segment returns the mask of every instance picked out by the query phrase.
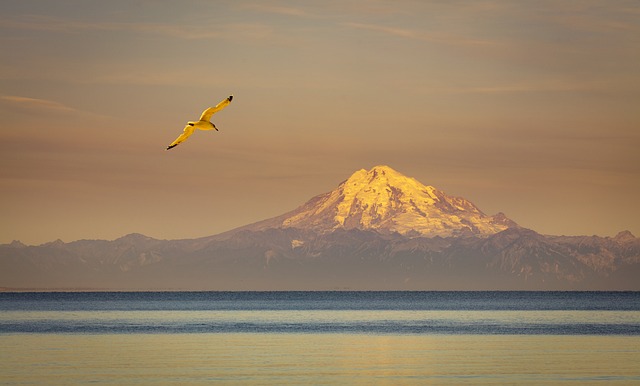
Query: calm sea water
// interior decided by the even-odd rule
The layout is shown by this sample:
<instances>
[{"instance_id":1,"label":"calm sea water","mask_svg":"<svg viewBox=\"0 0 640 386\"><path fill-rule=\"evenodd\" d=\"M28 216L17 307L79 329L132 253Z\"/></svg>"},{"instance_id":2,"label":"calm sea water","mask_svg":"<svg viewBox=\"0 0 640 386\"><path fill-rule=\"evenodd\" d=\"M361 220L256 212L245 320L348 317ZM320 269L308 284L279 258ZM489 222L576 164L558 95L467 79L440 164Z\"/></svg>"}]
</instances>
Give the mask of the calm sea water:
<instances>
[{"instance_id":1,"label":"calm sea water","mask_svg":"<svg viewBox=\"0 0 640 386\"><path fill-rule=\"evenodd\" d=\"M640 292L148 292L100 292L92 293L0 293L0 384L195 384L200 383L273 384L529 384L640 383Z\"/></svg>"}]
</instances>

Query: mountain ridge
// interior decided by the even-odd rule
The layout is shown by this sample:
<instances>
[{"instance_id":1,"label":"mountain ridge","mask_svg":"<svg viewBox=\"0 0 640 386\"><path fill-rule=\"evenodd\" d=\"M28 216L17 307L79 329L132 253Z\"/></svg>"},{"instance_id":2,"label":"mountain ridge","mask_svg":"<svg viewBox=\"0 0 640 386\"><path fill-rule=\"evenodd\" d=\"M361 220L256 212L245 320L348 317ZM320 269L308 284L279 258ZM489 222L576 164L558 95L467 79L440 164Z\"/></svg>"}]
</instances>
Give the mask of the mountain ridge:
<instances>
[{"instance_id":1,"label":"mountain ridge","mask_svg":"<svg viewBox=\"0 0 640 386\"><path fill-rule=\"evenodd\" d=\"M160 240L137 233L128 234L114 240L78 240L67 243L57 240L36 246L28 246L16 241L0 246L0 288L74 290L99 288L103 290L474 290L640 290L640 240L627 230L612 237L543 235L520 226L501 213L489 217L467 199L449 196L433 187L424 185L385 166L378 166L371 169L357 171L331 191L315 196L297 208L285 214L215 235L192 239Z\"/></svg>"},{"instance_id":2,"label":"mountain ridge","mask_svg":"<svg viewBox=\"0 0 640 386\"><path fill-rule=\"evenodd\" d=\"M56 289L157 290L317 290L349 289L354 290L640 290L637 278L640 273L640 238L618 240L614 237L582 236L545 236L524 228L511 228L488 237L405 237L398 233L382 234L372 230L342 228L330 233L321 233L295 228L272 228L259 231L242 230L217 239L167 240L125 236L115 240L81 240L68 243L54 243L16 248L8 244L0 245L0 288Z\"/></svg>"}]
</instances>

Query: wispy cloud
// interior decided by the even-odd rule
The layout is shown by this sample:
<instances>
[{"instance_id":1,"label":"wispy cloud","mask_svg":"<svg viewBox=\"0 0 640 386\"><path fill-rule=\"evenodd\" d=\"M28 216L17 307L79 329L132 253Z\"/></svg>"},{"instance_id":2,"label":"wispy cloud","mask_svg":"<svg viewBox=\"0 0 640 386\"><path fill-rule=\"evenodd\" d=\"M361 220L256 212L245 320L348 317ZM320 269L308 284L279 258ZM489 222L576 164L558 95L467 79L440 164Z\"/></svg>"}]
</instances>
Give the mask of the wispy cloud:
<instances>
[{"instance_id":1,"label":"wispy cloud","mask_svg":"<svg viewBox=\"0 0 640 386\"><path fill-rule=\"evenodd\" d=\"M348 22L350 23L344 23L345 26L354 28L367 30L379 32L395 36L415 39L419 38L418 34L414 31L408 29L392 27L371 24Z\"/></svg>"},{"instance_id":2,"label":"wispy cloud","mask_svg":"<svg viewBox=\"0 0 640 386\"><path fill-rule=\"evenodd\" d=\"M72 107L60 102L52 100L12 95L0 95L0 108L11 109L31 116L46 115L57 115L65 117L72 116L103 121L106 119L113 119L112 116L76 108Z\"/></svg>"},{"instance_id":3,"label":"wispy cloud","mask_svg":"<svg viewBox=\"0 0 640 386\"><path fill-rule=\"evenodd\" d=\"M109 21L95 22L91 22L74 20L68 20L46 16L34 15L26 15L12 18L0 18L0 27L3 28L29 30L73 33L76 32L93 30L96 31L115 31L136 32L153 35L160 35L177 38L186 39L200 39L215 38L221 36L220 28L216 28L212 25L179 25L163 23L133 22L113 22Z\"/></svg>"},{"instance_id":4,"label":"wispy cloud","mask_svg":"<svg viewBox=\"0 0 640 386\"><path fill-rule=\"evenodd\" d=\"M454 88L447 88L440 91L452 94L516 94L520 93L551 92L574 92L603 91L618 85L612 85L610 82L598 81L587 82L583 81L557 80L548 80L529 83L522 83L482 86L474 86Z\"/></svg>"},{"instance_id":5,"label":"wispy cloud","mask_svg":"<svg viewBox=\"0 0 640 386\"><path fill-rule=\"evenodd\" d=\"M0 28L11 30L25 30L58 33L78 33L87 31L122 32L132 36L152 37L156 36L181 40L226 39L240 39L252 41L263 41L274 37L273 27L263 23L255 22L217 24L212 21L201 20L195 25L185 24L158 23L140 22L122 22L110 21L92 22L73 20L67 20L53 17L36 15L28 15L11 18L0 18Z\"/></svg>"},{"instance_id":6,"label":"wispy cloud","mask_svg":"<svg viewBox=\"0 0 640 386\"><path fill-rule=\"evenodd\" d=\"M580 1L582 2L562 3L553 2L554 12L543 13L530 16L533 20L544 21L548 21L568 30L601 34L617 33L621 32L636 33L640 32L640 24L637 17L640 16L640 5L636 2L613 2L605 7L599 2Z\"/></svg>"},{"instance_id":7,"label":"wispy cloud","mask_svg":"<svg viewBox=\"0 0 640 386\"><path fill-rule=\"evenodd\" d=\"M67 113L79 111L75 109L58 102L44 99L26 97L9 95L0 96L0 100L5 104L17 107L41 111L43 110L53 112L63 112Z\"/></svg>"},{"instance_id":8,"label":"wispy cloud","mask_svg":"<svg viewBox=\"0 0 640 386\"><path fill-rule=\"evenodd\" d=\"M431 33L414 29L410 29L386 26L377 24L349 22L343 24L344 26L352 28L373 31L401 38L417 40L439 44L461 46L494 46L500 44L494 41L458 36L443 32Z\"/></svg>"},{"instance_id":9,"label":"wispy cloud","mask_svg":"<svg viewBox=\"0 0 640 386\"><path fill-rule=\"evenodd\" d=\"M242 8L267 13L278 14L290 16L302 17L311 16L308 12L299 8L281 6L277 6L266 4L248 4Z\"/></svg>"}]
</instances>

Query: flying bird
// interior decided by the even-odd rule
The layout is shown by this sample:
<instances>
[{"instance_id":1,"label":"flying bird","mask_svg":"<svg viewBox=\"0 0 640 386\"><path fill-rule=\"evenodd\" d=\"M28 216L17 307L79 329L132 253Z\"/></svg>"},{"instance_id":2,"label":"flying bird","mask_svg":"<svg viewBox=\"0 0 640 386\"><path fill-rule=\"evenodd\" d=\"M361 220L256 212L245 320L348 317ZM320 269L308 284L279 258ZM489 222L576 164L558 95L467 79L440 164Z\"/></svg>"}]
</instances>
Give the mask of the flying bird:
<instances>
[{"instance_id":1,"label":"flying bird","mask_svg":"<svg viewBox=\"0 0 640 386\"><path fill-rule=\"evenodd\" d=\"M233 94L218 104L214 107L210 107L203 112L199 120L196 122L189 121L182 131L184 132L165 149L168 150L174 147L183 142L190 136L191 136L196 129L205 130L209 130L214 129L218 131L217 127L212 123L210 121L212 115L217 112L223 109L228 105L229 105L233 98Z\"/></svg>"}]
</instances>

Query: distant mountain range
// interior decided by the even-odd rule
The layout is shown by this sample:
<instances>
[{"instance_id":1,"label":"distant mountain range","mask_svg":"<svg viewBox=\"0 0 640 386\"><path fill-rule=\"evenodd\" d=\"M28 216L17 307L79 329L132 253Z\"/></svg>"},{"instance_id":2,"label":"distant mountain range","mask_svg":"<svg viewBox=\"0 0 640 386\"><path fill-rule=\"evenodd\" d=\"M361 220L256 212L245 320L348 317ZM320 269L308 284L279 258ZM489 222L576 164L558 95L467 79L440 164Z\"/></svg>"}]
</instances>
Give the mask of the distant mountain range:
<instances>
[{"instance_id":1,"label":"distant mountain range","mask_svg":"<svg viewBox=\"0 0 640 386\"><path fill-rule=\"evenodd\" d=\"M159 240L133 233L116 240L82 240L66 243L60 240L37 246L27 246L17 241L0 246L0 286L6 289L111 290L640 290L640 240L626 230L615 237L581 236L547 236L521 227L501 213L489 217L467 199L449 196L437 189L407 177L386 166L378 166L368 170L357 171L334 190L317 196L291 212L214 236L187 240Z\"/></svg>"}]
</instances>

